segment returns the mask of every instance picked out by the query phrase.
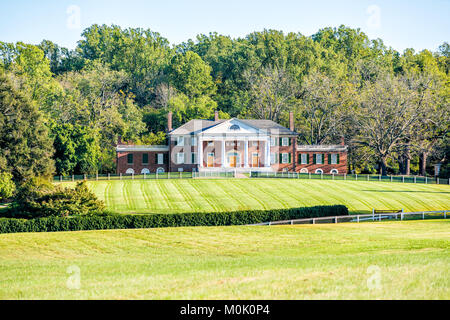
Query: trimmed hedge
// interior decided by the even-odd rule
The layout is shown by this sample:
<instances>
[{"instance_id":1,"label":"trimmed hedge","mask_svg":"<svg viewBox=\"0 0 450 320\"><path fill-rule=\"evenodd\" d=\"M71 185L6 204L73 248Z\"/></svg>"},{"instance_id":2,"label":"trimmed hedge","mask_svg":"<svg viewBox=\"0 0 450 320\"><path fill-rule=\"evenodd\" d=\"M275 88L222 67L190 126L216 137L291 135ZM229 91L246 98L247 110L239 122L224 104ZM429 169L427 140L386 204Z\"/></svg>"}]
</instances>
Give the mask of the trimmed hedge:
<instances>
[{"instance_id":1,"label":"trimmed hedge","mask_svg":"<svg viewBox=\"0 0 450 320\"><path fill-rule=\"evenodd\" d=\"M348 215L348 208L342 205L337 205L333 206L323 206L283 209L250 211L245 211L209 213L170 214L140 215L118 215L63 217L53 217L29 219L0 218L0 233L41 232L75 231L86 230L125 229L150 228L193 226L221 226L253 224L272 221L331 216L341 216Z\"/></svg>"}]
</instances>

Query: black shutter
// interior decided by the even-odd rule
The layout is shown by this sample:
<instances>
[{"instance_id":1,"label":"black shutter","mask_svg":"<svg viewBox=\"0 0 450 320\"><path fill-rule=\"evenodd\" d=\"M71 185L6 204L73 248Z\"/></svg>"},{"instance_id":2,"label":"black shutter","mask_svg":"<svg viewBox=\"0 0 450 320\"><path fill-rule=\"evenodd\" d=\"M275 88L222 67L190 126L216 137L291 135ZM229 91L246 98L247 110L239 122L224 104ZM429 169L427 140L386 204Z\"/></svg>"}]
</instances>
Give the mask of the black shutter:
<instances>
[{"instance_id":1,"label":"black shutter","mask_svg":"<svg viewBox=\"0 0 450 320\"><path fill-rule=\"evenodd\" d=\"M307 156L307 161L306 161L308 165L310 161L309 158L310 160L310 156L308 153Z\"/></svg>"},{"instance_id":2,"label":"black shutter","mask_svg":"<svg viewBox=\"0 0 450 320\"><path fill-rule=\"evenodd\" d=\"M332 164L332 155L330 154L328 154L328 163L329 165Z\"/></svg>"},{"instance_id":3,"label":"black shutter","mask_svg":"<svg viewBox=\"0 0 450 320\"><path fill-rule=\"evenodd\" d=\"M317 163L316 158L316 154L313 154L313 164L316 164Z\"/></svg>"},{"instance_id":4,"label":"black shutter","mask_svg":"<svg viewBox=\"0 0 450 320\"><path fill-rule=\"evenodd\" d=\"M341 155L337 154L337 164L341 163L340 162L340 156Z\"/></svg>"}]
</instances>

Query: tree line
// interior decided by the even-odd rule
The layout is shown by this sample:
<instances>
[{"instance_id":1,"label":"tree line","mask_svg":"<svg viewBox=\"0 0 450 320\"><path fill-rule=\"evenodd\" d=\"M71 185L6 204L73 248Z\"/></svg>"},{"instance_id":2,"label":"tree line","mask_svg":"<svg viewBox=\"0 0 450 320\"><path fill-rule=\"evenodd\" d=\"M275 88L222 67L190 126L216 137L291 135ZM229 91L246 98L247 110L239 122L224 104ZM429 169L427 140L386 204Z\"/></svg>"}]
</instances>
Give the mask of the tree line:
<instances>
[{"instance_id":1,"label":"tree line","mask_svg":"<svg viewBox=\"0 0 450 320\"><path fill-rule=\"evenodd\" d=\"M45 39L39 45L0 42L0 172L10 175L17 181L25 180L35 175L108 173L115 170L115 144L120 136L137 144L164 144L166 137L166 114L173 111L174 128L195 118L212 119L215 110L219 110L221 118L237 117L273 120L287 126L289 112L293 110L300 144L336 144L344 137L349 147L349 169L357 173L408 174L432 174L431 164L443 161L442 174L448 178L448 154L450 45L445 41L436 52L407 49L402 54L385 45L381 39L370 40L361 30L344 27L322 29L312 36L266 29L237 39L215 33L204 35L177 45L172 45L159 33L138 28L124 29L118 26L93 25L84 31L75 49L71 51Z\"/></svg>"}]
</instances>

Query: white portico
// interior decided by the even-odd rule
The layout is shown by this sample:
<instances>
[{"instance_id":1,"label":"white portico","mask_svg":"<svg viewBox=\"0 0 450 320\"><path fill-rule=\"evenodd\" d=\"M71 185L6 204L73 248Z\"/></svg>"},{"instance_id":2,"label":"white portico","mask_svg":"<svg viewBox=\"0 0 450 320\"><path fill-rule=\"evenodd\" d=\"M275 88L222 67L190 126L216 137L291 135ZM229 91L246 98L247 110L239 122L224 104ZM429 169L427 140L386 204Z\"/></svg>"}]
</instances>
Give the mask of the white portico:
<instances>
[{"instance_id":1,"label":"white portico","mask_svg":"<svg viewBox=\"0 0 450 320\"><path fill-rule=\"evenodd\" d=\"M233 169L241 171L272 171L270 160L270 135L266 130L262 130L249 125L237 119L230 119L197 134L198 162L199 171L218 170L227 170Z\"/></svg>"}]
</instances>

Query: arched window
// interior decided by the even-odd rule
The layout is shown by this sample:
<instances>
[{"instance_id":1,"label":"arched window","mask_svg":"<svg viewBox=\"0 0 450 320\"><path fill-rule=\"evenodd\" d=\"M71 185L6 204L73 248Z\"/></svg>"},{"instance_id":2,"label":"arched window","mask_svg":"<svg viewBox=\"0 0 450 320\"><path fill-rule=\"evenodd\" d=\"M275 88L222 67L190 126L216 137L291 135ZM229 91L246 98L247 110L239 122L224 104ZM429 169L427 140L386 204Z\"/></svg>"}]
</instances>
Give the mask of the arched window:
<instances>
[{"instance_id":1,"label":"arched window","mask_svg":"<svg viewBox=\"0 0 450 320\"><path fill-rule=\"evenodd\" d=\"M143 170L142 168L141 174L150 174L150 170L146 168L144 168Z\"/></svg>"},{"instance_id":2,"label":"arched window","mask_svg":"<svg viewBox=\"0 0 450 320\"><path fill-rule=\"evenodd\" d=\"M126 174L134 174L135 173L134 169L130 168L128 170L127 168Z\"/></svg>"},{"instance_id":3,"label":"arched window","mask_svg":"<svg viewBox=\"0 0 450 320\"><path fill-rule=\"evenodd\" d=\"M339 174L338 170L337 169L333 169L329 172L332 174Z\"/></svg>"},{"instance_id":4,"label":"arched window","mask_svg":"<svg viewBox=\"0 0 450 320\"><path fill-rule=\"evenodd\" d=\"M164 168L160 167L155 171L159 174L161 174L165 172Z\"/></svg>"},{"instance_id":5,"label":"arched window","mask_svg":"<svg viewBox=\"0 0 450 320\"><path fill-rule=\"evenodd\" d=\"M315 174L323 174L323 170L321 169L317 169L315 172Z\"/></svg>"},{"instance_id":6,"label":"arched window","mask_svg":"<svg viewBox=\"0 0 450 320\"><path fill-rule=\"evenodd\" d=\"M308 169L304 168L303 167L300 171L300 173L309 173Z\"/></svg>"}]
</instances>

